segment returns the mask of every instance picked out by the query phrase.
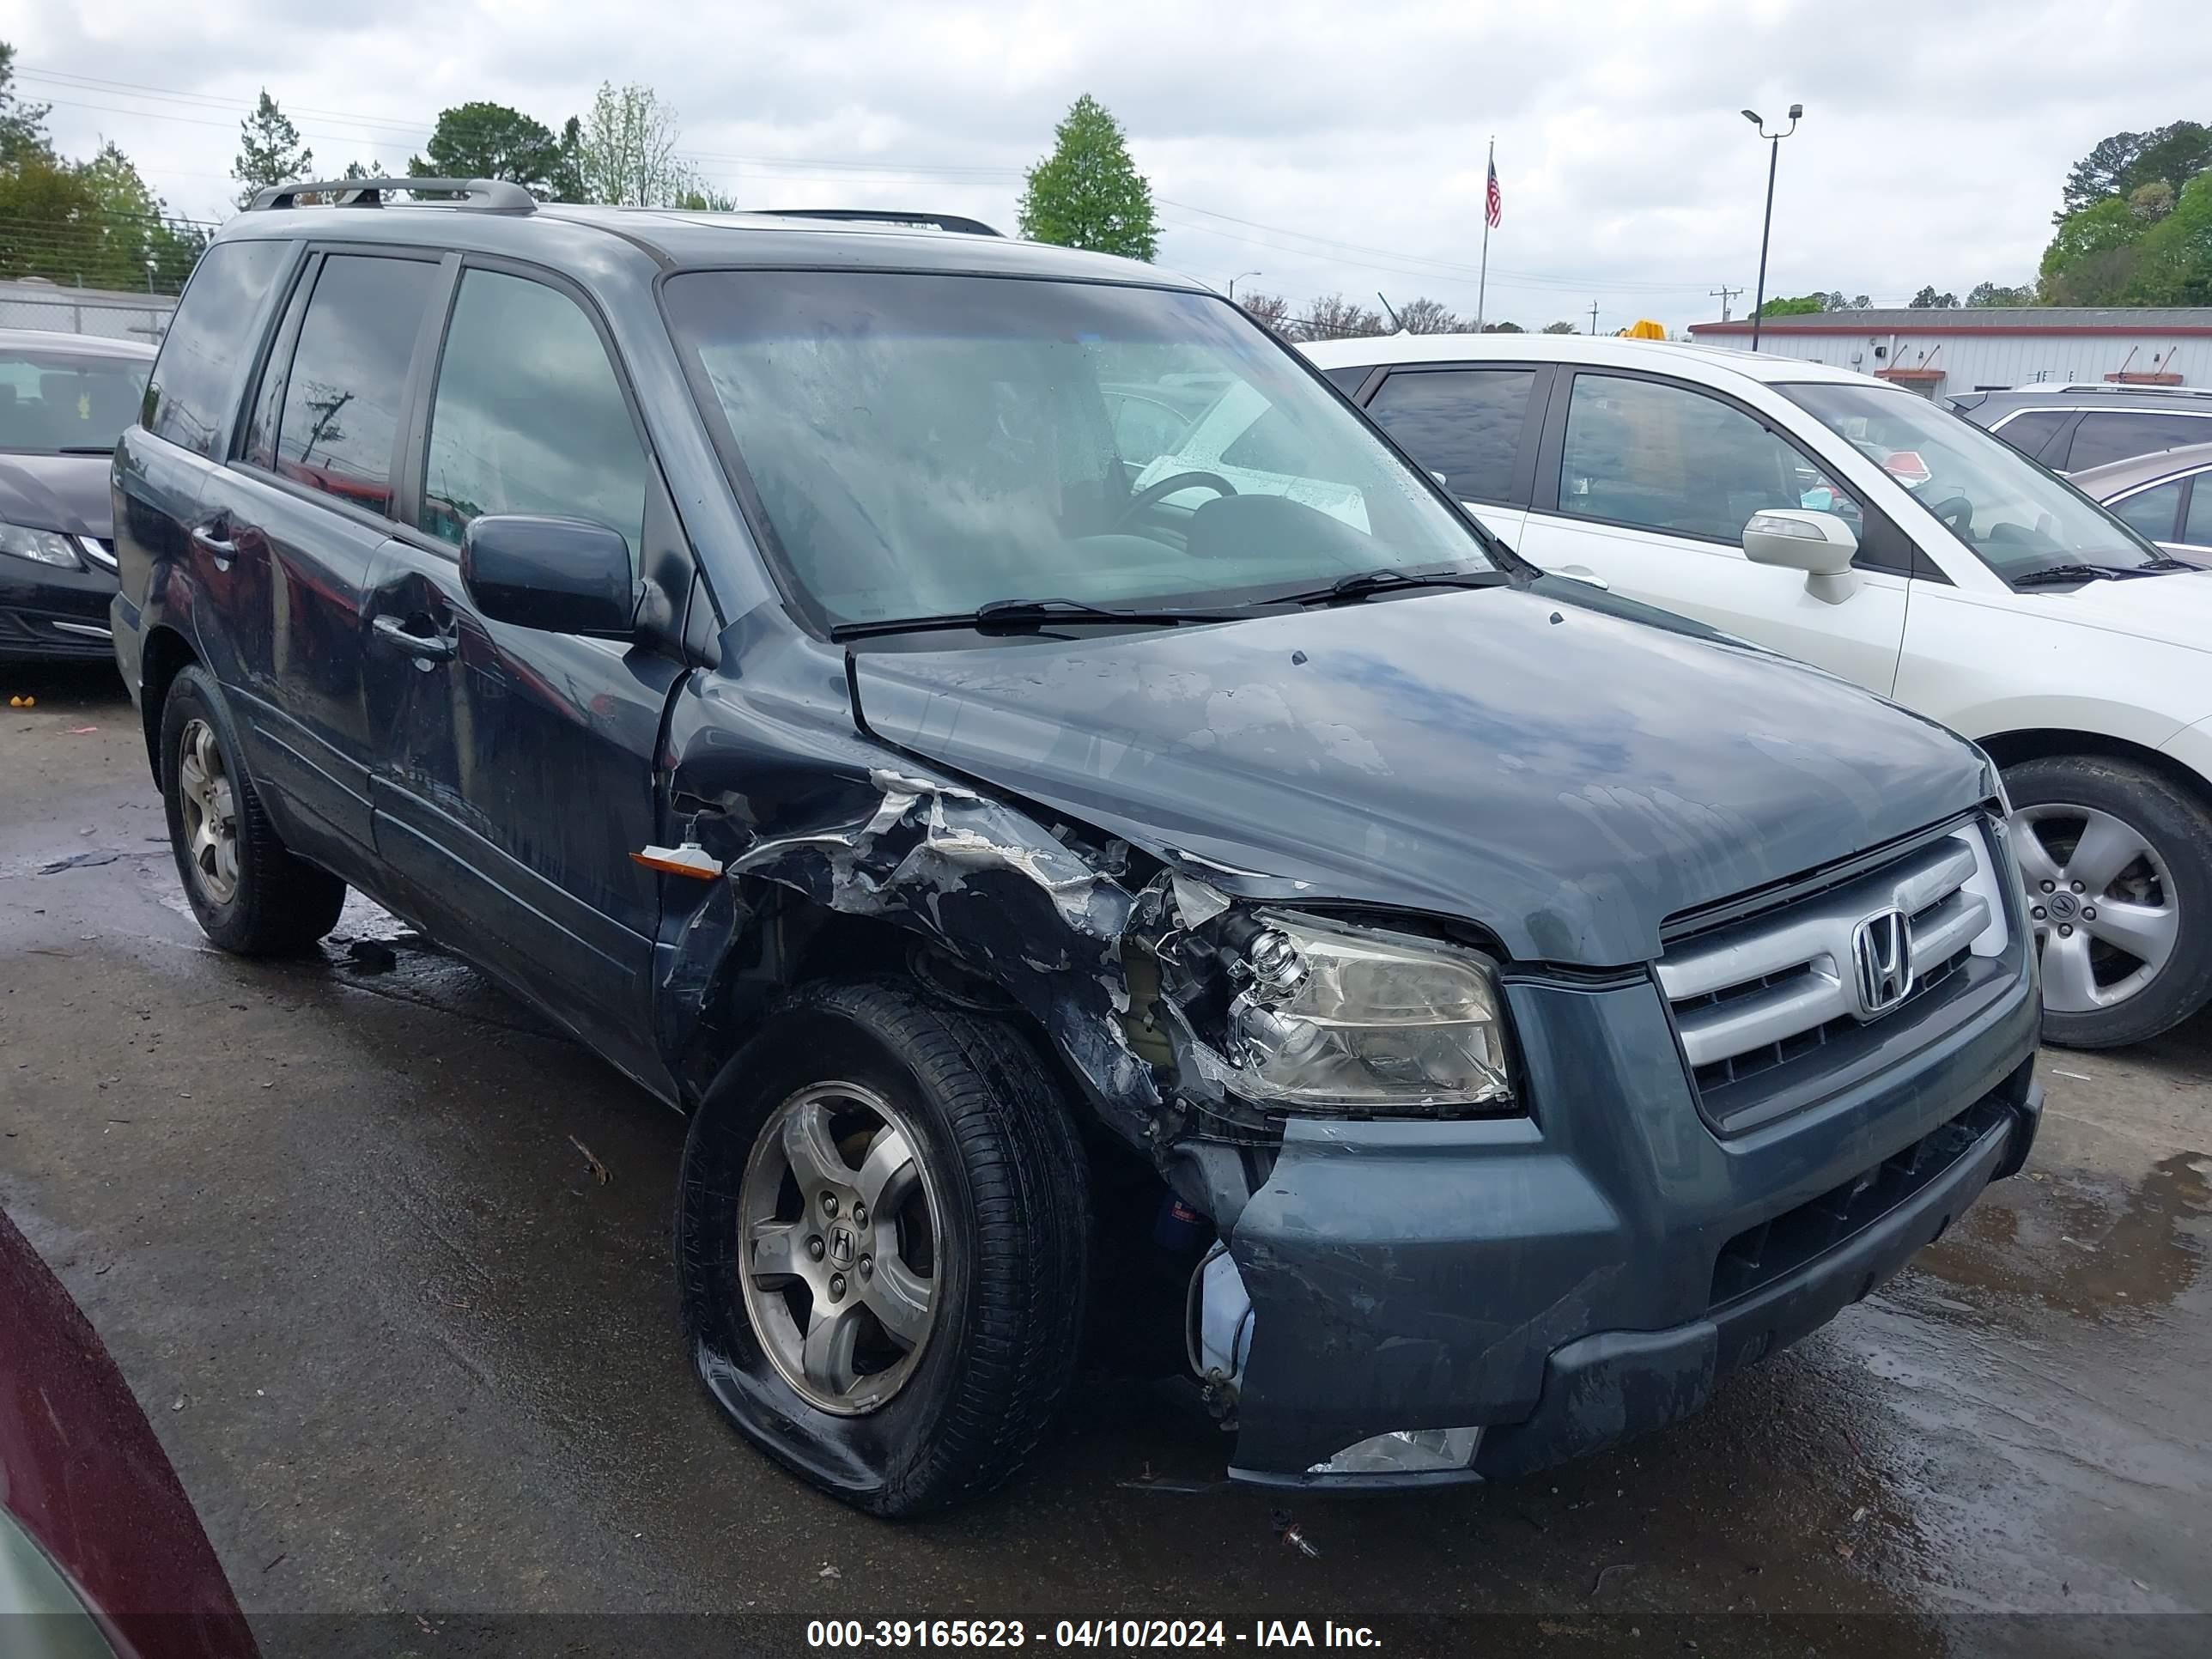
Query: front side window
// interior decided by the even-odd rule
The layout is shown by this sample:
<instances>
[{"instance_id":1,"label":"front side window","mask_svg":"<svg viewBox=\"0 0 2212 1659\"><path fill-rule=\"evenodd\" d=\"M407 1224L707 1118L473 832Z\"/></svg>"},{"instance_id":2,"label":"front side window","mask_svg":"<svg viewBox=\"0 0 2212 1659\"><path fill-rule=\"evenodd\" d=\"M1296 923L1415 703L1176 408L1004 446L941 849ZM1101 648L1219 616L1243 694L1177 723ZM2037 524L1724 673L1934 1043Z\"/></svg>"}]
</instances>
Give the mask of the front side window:
<instances>
[{"instance_id":1,"label":"front side window","mask_svg":"<svg viewBox=\"0 0 2212 1659\"><path fill-rule=\"evenodd\" d=\"M2201 473L2195 476L2181 537L2185 543L2192 546L2212 546L2212 473Z\"/></svg>"},{"instance_id":2,"label":"front side window","mask_svg":"<svg viewBox=\"0 0 2212 1659\"><path fill-rule=\"evenodd\" d=\"M204 455L215 456L228 430L234 374L256 343L246 337L256 314L290 254L291 244L277 241L221 241L207 250L193 270L155 361L142 416L143 423L159 437Z\"/></svg>"},{"instance_id":3,"label":"front side window","mask_svg":"<svg viewBox=\"0 0 2212 1659\"><path fill-rule=\"evenodd\" d=\"M2152 540L2173 539L2179 518L2185 481L2176 480L2139 491L2112 504L2112 510L2135 531Z\"/></svg>"},{"instance_id":4,"label":"front side window","mask_svg":"<svg viewBox=\"0 0 2212 1659\"><path fill-rule=\"evenodd\" d=\"M430 420L420 528L458 544L469 522L481 514L534 514L586 520L620 532L636 561L642 537L648 463L610 360L592 325L573 299L540 283L489 270L471 270L463 276L441 364Z\"/></svg>"},{"instance_id":5,"label":"front side window","mask_svg":"<svg viewBox=\"0 0 2212 1659\"><path fill-rule=\"evenodd\" d=\"M1559 489L1559 513L1727 543L1739 543L1747 520L1759 512L1779 507L1834 512L1858 528L1862 515L1854 500L1809 460L1752 416L1711 396L1681 386L1620 376L1577 374L1568 410Z\"/></svg>"},{"instance_id":6,"label":"front side window","mask_svg":"<svg viewBox=\"0 0 2212 1659\"><path fill-rule=\"evenodd\" d=\"M1097 605L1258 603L1374 568L1486 568L1485 543L1306 368L1234 307L1211 296L1141 287L935 273L679 272L663 289L669 317L692 374L793 580L831 624L964 613L994 599L1068 599Z\"/></svg>"},{"instance_id":7,"label":"front side window","mask_svg":"<svg viewBox=\"0 0 2212 1659\"><path fill-rule=\"evenodd\" d=\"M2063 565L2131 570L2163 556L2125 523L1981 428L1901 388L1840 383L1791 383L1776 387L1888 471L1995 572L2008 581Z\"/></svg>"},{"instance_id":8,"label":"front side window","mask_svg":"<svg viewBox=\"0 0 2212 1659\"><path fill-rule=\"evenodd\" d=\"M2114 461L2203 441L2212 441L2212 417L2139 410L2093 410L2084 415L2074 435L2065 469L2079 471Z\"/></svg>"},{"instance_id":9,"label":"front side window","mask_svg":"<svg viewBox=\"0 0 2212 1659\"><path fill-rule=\"evenodd\" d=\"M278 474L374 513L389 514L392 504L392 471L404 386L416 338L438 275L436 266L422 261L337 255L325 259L304 316L285 389L275 451Z\"/></svg>"},{"instance_id":10,"label":"front side window","mask_svg":"<svg viewBox=\"0 0 2212 1659\"><path fill-rule=\"evenodd\" d=\"M0 347L0 451L49 454L108 453L138 413L149 377L149 363L138 358L105 357L75 349L64 350L32 345Z\"/></svg>"},{"instance_id":11,"label":"front side window","mask_svg":"<svg viewBox=\"0 0 2212 1659\"><path fill-rule=\"evenodd\" d=\"M1393 372L1369 404L1368 412L1416 461L1440 477L1456 496L1498 503L1510 498L1512 471L1534 377L1533 368Z\"/></svg>"}]
</instances>

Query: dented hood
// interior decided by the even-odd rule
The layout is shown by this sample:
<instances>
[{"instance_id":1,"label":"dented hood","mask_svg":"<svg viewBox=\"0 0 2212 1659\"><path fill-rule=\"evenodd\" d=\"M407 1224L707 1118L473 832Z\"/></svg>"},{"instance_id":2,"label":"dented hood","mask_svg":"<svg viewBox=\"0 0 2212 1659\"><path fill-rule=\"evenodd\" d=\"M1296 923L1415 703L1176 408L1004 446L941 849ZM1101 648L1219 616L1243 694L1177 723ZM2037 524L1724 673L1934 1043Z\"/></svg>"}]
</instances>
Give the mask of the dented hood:
<instances>
[{"instance_id":1,"label":"dented hood","mask_svg":"<svg viewBox=\"0 0 2212 1659\"><path fill-rule=\"evenodd\" d=\"M954 650L866 650L852 671L863 720L875 735L1170 857L1214 866L1231 889L1393 906L1462 917L1490 929L1514 957L1611 967L1655 957L1662 921L1676 913L1821 866L1972 806L1994 787L1978 752L1942 728L1835 678L1685 624L1656 627L1605 595L1586 600L1518 586L1430 595L1222 624L1076 641L1028 638Z\"/></svg>"}]
</instances>

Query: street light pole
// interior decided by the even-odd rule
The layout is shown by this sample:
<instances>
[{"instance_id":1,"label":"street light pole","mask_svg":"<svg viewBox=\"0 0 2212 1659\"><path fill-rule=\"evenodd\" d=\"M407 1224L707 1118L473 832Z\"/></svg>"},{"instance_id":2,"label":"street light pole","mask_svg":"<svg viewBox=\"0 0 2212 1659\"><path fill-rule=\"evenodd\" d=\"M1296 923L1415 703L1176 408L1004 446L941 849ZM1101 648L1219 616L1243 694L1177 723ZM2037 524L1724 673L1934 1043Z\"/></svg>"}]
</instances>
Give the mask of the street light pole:
<instances>
[{"instance_id":1,"label":"street light pole","mask_svg":"<svg viewBox=\"0 0 2212 1659\"><path fill-rule=\"evenodd\" d=\"M1241 271L1229 279L1227 296L1231 301L1234 302L1236 283L1245 277L1260 276L1265 273L1257 270Z\"/></svg>"},{"instance_id":2,"label":"street light pole","mask_svg":"<svg viewBox=\"0 0 2212 1659\"><path fill-rule=\"evenodd\" d=\"M1764 289L1771 233L1771 210L1780 140L1793 134L1803 112L1802 104L1792 104L1789 108L1789 127L1771 134L1765 129L1762 117L1747 107L1740 112L1759 131L1761 138L1770 142L1770 167L1762 227L1761 249L1753 323L1751 349L1756 353L1759 346L1764 298Z\"/></svg>"}]
</instances>

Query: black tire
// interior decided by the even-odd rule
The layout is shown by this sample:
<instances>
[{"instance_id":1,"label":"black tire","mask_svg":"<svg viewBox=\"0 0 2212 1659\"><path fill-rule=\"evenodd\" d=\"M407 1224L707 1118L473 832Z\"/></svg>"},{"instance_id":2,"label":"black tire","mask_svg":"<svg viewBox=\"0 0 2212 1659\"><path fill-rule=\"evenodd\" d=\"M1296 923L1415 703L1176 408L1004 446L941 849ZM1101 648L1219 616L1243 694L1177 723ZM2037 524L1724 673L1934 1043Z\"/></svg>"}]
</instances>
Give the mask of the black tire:
<instances>
[{"instance_id":1,"label":"black tire","mask_svg":"<svg viewBox=\"0 0 2212 1659\"><path fill-rule=\"evenodd\" d=\"M221 949L244 956L286 956L308 950L335 927L348 890L340 879L294 855L283 845L246 771L235 725L213 677L195 664L179 672L163 704L160 738L161 781L172 848L185 893L203 930ZM185 738L197 721L211 729L229 782L234 806L237 874L234 890L226 896L214 891L191 858L180 779Z\"/></svg>"},{"instance_id":2,"label":"black tire","mask_svg":"<svg viewBox=\"0 0 2212 1659\"><path fill-rule=\"evenodd\" d=\"M2007 769L2004 781L2017 816L2039 808L2078 806L2109 815L2137 833L2155 853L2171 882L2179 927L2169 956L2141 988L2105 1007L2082 1012L2045 1006L2043 1035L2053 1045L2100 1049L2138 1042L2161 1033L2196 1012L2212 997L2212 825L2204 804L2179 783L2151 768L2118 759L2079 755L2029 760ZM2025 863L2028 830L2016 816L2013 836ZM2049 902L2031 874L2029 902ZM2043 930L2057 920L2047 912L2033 927Z\"/></svg>"},{"instance_id":3,"label":"black tire","mask_svg":"<svg viewBox=\"0 0 2212 1659\"><path fill-rule=\"evenodd\" d=\"M679 1188L675 1238L685 1333L706 1389L745 1436L781 1464L846 1502L881 1516L905 1516L951 1505L993 1490L1015 1473L1049 1426L1073 1378L1083 1324L1090 1219L1083 1152L1060 1094L1036 1052L1005 1024L942 1006L899 982L831 983L805 986L785 1000L712 1085L689 1128ZM781 1103L811 1085L835 1080L866 1085L896 1103L918 1132L945 1210L936 1322L911 1374L890 1399L863 1415L835 1415L805 1401L776 1370L748 1316L740 1285L740 1182L754 1143Z\"/></svg>"}]
</instances>

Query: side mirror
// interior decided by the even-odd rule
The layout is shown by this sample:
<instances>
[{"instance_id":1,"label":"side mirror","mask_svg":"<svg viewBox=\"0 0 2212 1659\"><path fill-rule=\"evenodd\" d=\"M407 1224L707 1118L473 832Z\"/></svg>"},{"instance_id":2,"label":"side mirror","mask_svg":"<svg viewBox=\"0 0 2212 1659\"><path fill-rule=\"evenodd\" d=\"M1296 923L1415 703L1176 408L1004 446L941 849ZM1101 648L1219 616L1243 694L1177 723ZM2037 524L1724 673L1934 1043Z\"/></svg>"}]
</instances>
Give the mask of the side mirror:
<instances>
[{"instance_id":1,"label":"side mirror","mask_svg":"<svg viewBox=\"0 0 2212 1659\"><path fill-rule=\"evenodd\" d=\"M487 618L548 632L628 636L633 629L638 604L629 551L623 535L605 526L580 520L520 514L489 514L470 522L461 544L460 572L465 590Z\"/></svg>"},{"instance_id":2,"label":"side mirror","mask_svg":"<svg viewBox=\"0 0 2212 1659\"><path fill-rule=\"evenodd\" d=\"M1754 562L1805 572L1809 591L1828 603L1839 603L1856 591L1856 582L1851 562L1858 548L1856 535L1844 520L1832 513L1796 509L1773 509L1753 514L1744 527L1741 539L1747 557Z\"/></svg>"}]
</instances>

